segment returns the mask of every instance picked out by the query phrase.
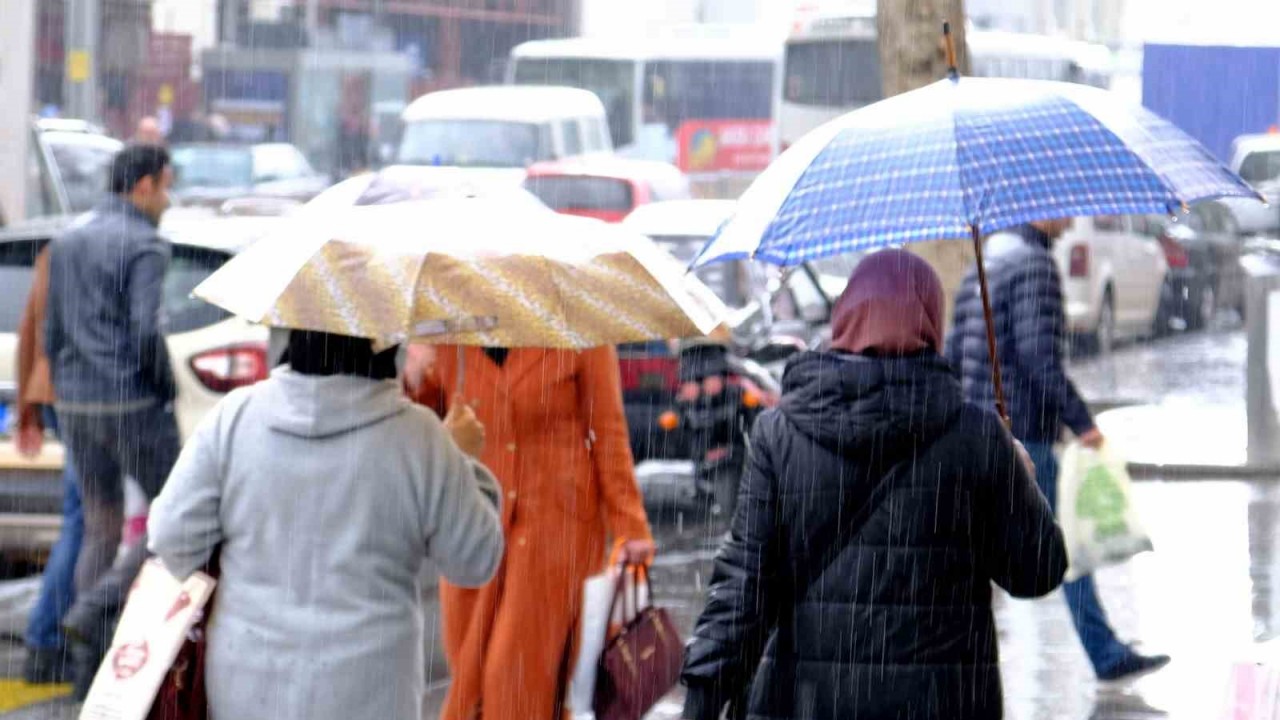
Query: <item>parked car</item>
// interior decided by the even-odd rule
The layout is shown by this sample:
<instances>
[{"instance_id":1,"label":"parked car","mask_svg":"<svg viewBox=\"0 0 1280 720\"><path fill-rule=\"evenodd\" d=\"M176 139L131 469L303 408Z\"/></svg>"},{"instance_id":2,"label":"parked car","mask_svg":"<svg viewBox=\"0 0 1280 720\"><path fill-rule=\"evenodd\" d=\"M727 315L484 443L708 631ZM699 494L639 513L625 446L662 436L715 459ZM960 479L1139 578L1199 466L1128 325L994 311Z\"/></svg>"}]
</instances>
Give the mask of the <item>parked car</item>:
<instances>
[{"instance_id":1,"label":"parked car","mask_svg":"<svg viewBox=\"0 0 1280 720\"><path fill-rule=\"evenodd\" d=\"M524 179L526 169L535 163L613 152L604 106L594 93L572 87L490 86L433 92L413 101L403 112L404 125L396 160L398 164L466 168L477 174L495 175L517 185Z\"/></svg>"},{"instance_id":2,"label":"parked car","mask_svg":"<svg viewBox=\"0 0 1280 720\"><path fill-rule=\"evenodd\" d=\"M90 123L72 119L41 119L32 124L32 149L29 168L26 217L30 219L78 214L91 208L106 194L110 163L124 144L106 135L102 129Z\"/></svg>"},{"instance_id":3,"label":"parked car","mask_svg":"<svg viewBox=\"0 0 1280 720\"><path fill-rule=\"evenodd\" d=\"M1221 203L1211 201L1195 204L1186 216L1177 218L1159 215L1146 216L1135 219L1135 225L1144 234L1159 243L1165 255L1169 270L1162 293L1160 314L1156 330L1162 332L1171 329L1201 329L1210 323L1219 309L1226 308L1242 311L1244 298L1244 277L1240 261L1242 245L1231 210Z\"/></svg>"},{"instance_id":4,"label":"parked car","mask_svg":"<svg viewBox=\"0 0 1280 720\"><path fill-rule=\"evenodd\" d=\"M761 386L776 386L781 364L791 352L821 346L829 337L829 320L834 298L825 290L821 274L811 265L803 265L788 274L748 261L736 261L709 265L696 273L726 304L733 314L730 322L735 360L750 359L751 365L737 369ZM661 416L672 408L679 386L679 357L667 342L627 345L619 348L623 371L623 389L633 447L638 459L687 458L688 443L678 435L660 430ZM641 206L625 219L623 224L647 235L681 262L690 263L734 210L736 203L722 200L691 200L654 203ZM758 376L767 371L768 378Z\"/></svg>"},{"instance_id":5,"label":"parked car","mask_svg":"<svg viewBox=\"0 0 1280 720\"><path fill-rule=\"evenodd\" d=\"M161 230L173 240L173 256L166 279L163 302L168 324L168 343L178 387L175 411L183 437L189 436L202 416L226 393L267 376L267 331L190 296L192 290L235 253L274 227L274 218L221 218L208 211L176 209L167 214ZM14 362L18 326L30 287L33 262L41 248L66 226L68 218L53 218L20 224L0 231L0 552L45 550L56 537L60 524L62 447L51 440L42 456L34 461L21 458L14 449L11 436L12 409L16 391Z\"/></svg>"},{"instance_id":6,"label":"parked car","mask_svg":"<svg viewBox=\"0 0 1280 720\"><path fill-rule=\"evenodd\" d=\"M1226 198L1221 201L1232 213L1240 232L1245 235L1274 234L1280 231L1280 133L1272 133L1243 135L1235 139L1232 145L1230 168L1261 193L1266 200L1266 204L1248 198Z\"/></svg>"},{"instance_id":7,"label":"parked car","mask_svg":"<svg viewBox=\"0 0 1280 720\"><path fill-rule=\"evenodd\" d=\"M1063 280L1068 328L1073 334L1086 338L1102 352L1109 352L1117 340L1150 336L1156 329L1162 291L1169 268L1164 249L1156 238L1144 234L1141 220L1124 216L1095 216L1075 219L1073 226L1053 247Z\"/></svg>"},{"instance_id":8,"label":"parked car","mask_svg":"<svg viewBox=\"0 0 1280 720\"><path fill-rule=\"evenodd\" d=\"M288 143L268 143L245 145L226 143L193 143L175 146L171 152L175 174L172 194L176 204L218 207L230 200L241 198L265 198L303 202L317 195L330 185L330 179L313 168L300 150Z\"/></svg>"},{"instance_id":9,"label":"parked car","mask_svg":"<svg viewBox=\"0 0 1280 720\"><path fill-rule=\"evenodd\" d=\"M637 207L654 202L692 199L688 178L675 166L667 163L608 156L593 156L568 160L538 163L529 168L523 186L554 210L567 214L594 218L614 223L620 222Z\"/></svg>"}]
</instances>

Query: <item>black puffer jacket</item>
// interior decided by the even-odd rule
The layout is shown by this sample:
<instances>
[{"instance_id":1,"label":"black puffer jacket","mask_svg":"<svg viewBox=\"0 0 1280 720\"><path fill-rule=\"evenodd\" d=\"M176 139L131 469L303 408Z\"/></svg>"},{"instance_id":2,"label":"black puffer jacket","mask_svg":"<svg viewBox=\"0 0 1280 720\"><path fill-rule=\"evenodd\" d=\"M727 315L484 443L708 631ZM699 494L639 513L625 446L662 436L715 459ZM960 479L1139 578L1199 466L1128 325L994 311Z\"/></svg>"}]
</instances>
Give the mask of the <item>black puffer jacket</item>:
<instances>
[{"instance_id":1,"label":"black puffer jacket","mask_svg":"<svg viewBox=\"0 0 1280 720\"><path fill-rule=\"evenodd\" d=\"M1062 537L1045 500L1018 461L1012 441L994 414L962 402L959 385L947 363L935 355L890 359L808 352L792 362L785 375L782 408L762 414L753 430L752 450L730 536L716 559L709 598L689 644L683 677L689 691L685 717L717 718L726 701L746 695L750 718L892 718L896 720L999 718L1002 707L990 581L1021 597L1046 595L1060 583L1067 563ZM838 548L834 529L864 506L874 507L860 531Z\"/></svg>"},{"instance_id":2,"label":"black puffer jacket","mask_svg":"<svg viewBox=\"0 0 1280 720\"><path fill-rule=\"evenodd\" d=\"M987 272L996 331L997 347L1014 435L1025 442L1056 443L1064 424L1079 436L1094 427L1087 405L1065 373L1064 349L1067 331L1059 269L1049 250L1049 237L1032 226L1026 225L993 235L987 242ZM962 375L966 400L987 407L994 407L994 394L985 320L976 268L966 276L959 291L946 353L949 360Z\"/></svg>"}]
</instances>

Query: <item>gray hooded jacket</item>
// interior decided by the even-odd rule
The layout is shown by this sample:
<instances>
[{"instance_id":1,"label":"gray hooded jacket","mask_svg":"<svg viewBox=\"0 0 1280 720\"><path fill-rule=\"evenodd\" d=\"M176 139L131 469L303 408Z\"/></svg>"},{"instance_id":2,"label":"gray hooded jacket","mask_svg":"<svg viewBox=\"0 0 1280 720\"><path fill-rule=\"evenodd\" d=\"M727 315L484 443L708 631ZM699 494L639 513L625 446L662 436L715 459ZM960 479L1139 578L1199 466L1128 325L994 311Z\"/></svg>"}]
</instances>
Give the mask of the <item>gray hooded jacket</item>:
<instances>
[{"instance_id":1,"label":"gray hooded jacket","mask_svg":"<svg viewBox=\"0 0 1280 720\"><path fill-rule=\"evenodd\" d=\"M490 472L461 453L435 415L404 398L398 383L343 376L311 377L280 368L266 381L228 396L204 421L188 443L150 514L150 546L172 573L183 578L206 563L215 547L220 548L221 574L210 621L207 678L213 718L401 719L420 719L424 682L424 645L420 571L429 555L450 582L466 586L484 585L496 571L504 551L497 484Z\"/></svg>"}]
</instances>

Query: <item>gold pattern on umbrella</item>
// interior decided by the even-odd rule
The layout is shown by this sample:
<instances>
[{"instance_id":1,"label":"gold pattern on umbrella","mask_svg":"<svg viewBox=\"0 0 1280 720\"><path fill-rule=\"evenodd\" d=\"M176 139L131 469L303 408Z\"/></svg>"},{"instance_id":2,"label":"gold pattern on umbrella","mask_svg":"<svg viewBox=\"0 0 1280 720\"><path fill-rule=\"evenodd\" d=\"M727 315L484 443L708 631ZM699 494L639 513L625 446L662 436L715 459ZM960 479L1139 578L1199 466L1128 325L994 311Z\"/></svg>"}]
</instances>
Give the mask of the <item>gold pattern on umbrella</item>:
<instances>
[{"instance_id":1,"label":"gold pattern on umbrella","mask_svg":"<svg viewBox=\"0 0 1280 720\"><path fill-rule=\"evenodd\" d=\"M576 348L707 334L728 314L716 295L648 239L615 226L546 212L512 208L477 199L452 199L354 208L331 215L299 222L287 235L266 240L233 259L194 290L197 296L253 321L279 327L314 330L372 338L380 347L416 338L433 342L483 346Z\"/></svg>"}]
</instances>

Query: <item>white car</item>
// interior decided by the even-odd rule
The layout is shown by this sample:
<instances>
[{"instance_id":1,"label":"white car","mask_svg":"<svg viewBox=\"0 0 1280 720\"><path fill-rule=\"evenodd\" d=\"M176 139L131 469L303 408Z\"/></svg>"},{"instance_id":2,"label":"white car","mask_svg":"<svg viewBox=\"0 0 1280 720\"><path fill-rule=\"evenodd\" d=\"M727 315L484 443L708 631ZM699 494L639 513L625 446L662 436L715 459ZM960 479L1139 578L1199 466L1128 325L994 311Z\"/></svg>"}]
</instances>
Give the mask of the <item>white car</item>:
<instances>
[{"instance_id":1,"label":"white car","mask_svg":"<svg viewBox=\"0 0 1280 720\"><path fill-rule=\"evenodd\" d=\"M1249 198L1225 198L1220 201L1232 211L1240 234L1246 235L1273 234L1280 230L1280 133L1242 135L1233 142L1230 168L1261 193L1267 200L1266 204Z\"/></svg>"},{"instance_id":2,"label":"white car","mask_svg":"<svg viewBox=\"0 0 1280 720\"><path fill-rule=\"evenodd\" d=\"M396 159L397 164L471 169L471 173L493 175L517 184L524 180L524 171L533 163L609 153L613 150L604 106L594 93L576 88L548 86L491 86L432 92L412 102L402 114L404 126Z\"/></svg>"},{"instance_id":3,"label":"white car","mask_svg":"<svg viewBox=\"0 0 1280 720\"><path fill-rule=\"evenodd\" d=\"M206 210L174 210L167 214L161 230L173 241L173 255L163 291L168 325L168 344L178 388L175 410L183 439L191 433L200 419L230 390L255 382L267 375L267 331L190 296L193 289L235 253L263 235L279 222L278 218L225 217ZM0 231L0 551L36 551L45 549L55 540L60 526L62 447L50 439L40 457L31 461L18 456L11 438L16 385L14 365L18 326L31 282L32 265L38 250L64 227L66 218L22 224Z\"/></svg>"},{"instance_id":4,"label":"white car","mask_svg":"<svg viewBox=\"0 0 1280 720\"><path fill-rule=\"evenodd\" d=\"M1072 333L1093 339L1100 352L1109 352L1117 339L1143 337L1153 333L1160 309L1161 294L1169 268L1164 250L1158 241L1141 233L1133 218L1121 215L1076 218L1072 228L1055 243L1054 252L1062 278L1068 328Z\"/></svg>"}]
</instances>

